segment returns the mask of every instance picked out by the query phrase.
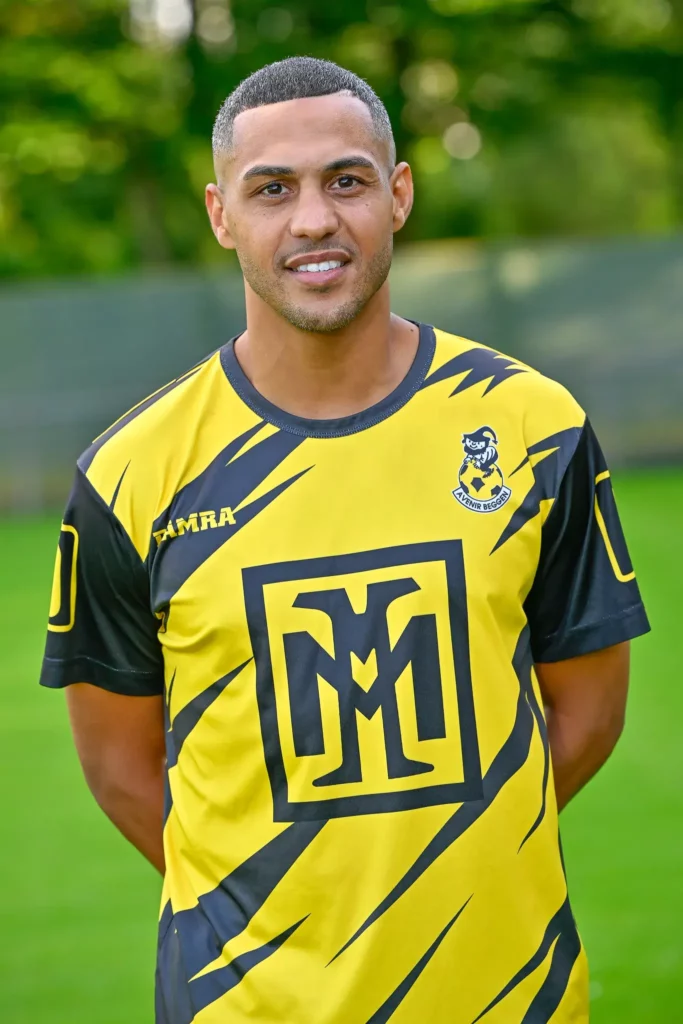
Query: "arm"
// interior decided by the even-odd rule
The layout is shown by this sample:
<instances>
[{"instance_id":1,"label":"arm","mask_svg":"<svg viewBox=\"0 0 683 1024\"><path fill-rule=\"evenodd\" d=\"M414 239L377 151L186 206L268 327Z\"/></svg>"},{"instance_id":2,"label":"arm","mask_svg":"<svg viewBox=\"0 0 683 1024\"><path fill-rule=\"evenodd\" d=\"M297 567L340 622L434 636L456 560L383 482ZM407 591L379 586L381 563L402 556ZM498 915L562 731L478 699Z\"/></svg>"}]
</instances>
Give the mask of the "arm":
<instances>
[{"instance_id":1,"label":"arm","mask_svg":"<svg viewBox=\"0 0 683 1024\"><path fill-rule=\"evenodd\" d=\"M65 688L75 743L88 785L100 806L119 829L161 872L165 869L161 841L164 795L164 662L158 635L159 620L152 612L148 571L125 528L80 469L66 509L58 550L41 683L51 688Z\"/></svg>"},{"instance_id":2,"label":"arm","mask_svg":"<svg viewBox=\"0 0 683 1024\"><path fill-rule=\"evenodd\" d=\"M629 642L623 643L563 661L536 664L536 671L545 706L558 807L560 811L569 801L595 774L611 754L623 730L629 675Z\"/></svg>"},{"instance_id":3,"label":"arm","mask_svg":"<svg viewBox=\"0 0 683 1024\"><path fill-rule=\"evenodd\" d=\"M100 807L122 834L163 874L164 858L162 841L164 790L164 762L165 758L162 696L135 697L109 692L88 683L69 685L65 691L75 745L88 786Z\"/></svg>"},{"instance_id":4,"label":"arm","mask_svg":"<svg viewBox=\"0 0 683 1024\"><path fill-rule=\"evenodd\" d=\"M614 748L623 727L629 675L629 641L649 630L619 519L604 458L587 420L564 472L542 529L540 557L535 579L525 602L530 631L532 652L546 713L558 804L560 810L600 768Z\"/></svg>"}]
</instances>

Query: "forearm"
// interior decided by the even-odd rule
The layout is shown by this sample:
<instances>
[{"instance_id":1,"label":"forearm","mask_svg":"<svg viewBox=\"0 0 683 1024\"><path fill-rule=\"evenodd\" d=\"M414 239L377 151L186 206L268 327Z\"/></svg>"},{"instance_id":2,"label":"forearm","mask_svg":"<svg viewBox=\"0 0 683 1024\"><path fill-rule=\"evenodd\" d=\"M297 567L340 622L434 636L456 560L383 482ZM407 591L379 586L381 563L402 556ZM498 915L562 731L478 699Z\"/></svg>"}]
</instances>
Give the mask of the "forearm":
<instances>
[{"instance_id":1,"label":"forearm","mask_svg":"<svg viewBox=\"0 0 683 1024\"><path fill-rule=\"evenodd\" d=\"M89 777L86 769L86 778L92 793L100 807L116 827L153 865L163 875L165 870L163 846L163 813L164 795L163 764L159 763L158 772L150 772L142 778L120 778L115 782L109 781L105 783Z\"/></svg>"},{"instance_id":2,"label":"forearm","mask_svg":"<svg viewBox=\"0 0 683 1024\"><path fill-rule=\"evenodd\" d=\"M629 665L629 643L623 643L556 663L537 663L535 668L545 708L558 808L562 809L568 802L594 775L610 756L623 729L628 687Z\"/></svg>"},{"instance_id":3,"label":"forearm","mask_svg":"<svg viewBox=\"0 0 683 1024\"><path fill-rule=\"evenodd\" d=\"M548 731L558 809L562 810L583 786L592 778L608 759L614 748L621 732L621 722L593 724L593 729L582 720L570 715L563 716L561 711L546 708Z\"/></svg>"},{"instance_id":4,"label":"forearm","mask_svg":"<svg viewBox=\"0 0 683 1024\"><path fill-rule=\"evenodd\" d=\"M67 687L66 697L76 747L88 786L101 808L123 835L163 874L165 869L162 838L163 821L165 757L163 706L163 697L132 697L110 692L84 682Z\"/></svg>"}]
</instances>

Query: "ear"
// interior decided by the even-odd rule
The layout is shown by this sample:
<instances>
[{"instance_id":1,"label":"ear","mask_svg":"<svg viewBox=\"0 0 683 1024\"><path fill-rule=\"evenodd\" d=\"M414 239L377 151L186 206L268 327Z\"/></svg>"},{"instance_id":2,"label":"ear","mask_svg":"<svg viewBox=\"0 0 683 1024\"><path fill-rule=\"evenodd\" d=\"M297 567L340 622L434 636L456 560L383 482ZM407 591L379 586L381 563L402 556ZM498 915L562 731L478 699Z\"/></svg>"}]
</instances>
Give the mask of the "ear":
<instances>
[{"instance_id":1,"label":"ear","mask_svg":"<svg viewBox=\"0 0 683 1024\"><path fill-rule=\"evenodd\" d=\"M394 169L389 182L393 197L393 231L397 232L403 227L411 211L413 203L413 182L411 169L406 162L400 162Z\"/></svg>"},{"instance_id":2,"label":"ear","mask_svg":"<svg viewBox=\"0 0 683 1024\"><path fill-rule=\"evenodd\" d=\"M211 224L213 232L220 245L227 249L234 249L235 245L227 221L225 202L224 194L218 185L211 183L206 186L205 193L205 199L207 211Z\"/></svg>"}]
</instances>

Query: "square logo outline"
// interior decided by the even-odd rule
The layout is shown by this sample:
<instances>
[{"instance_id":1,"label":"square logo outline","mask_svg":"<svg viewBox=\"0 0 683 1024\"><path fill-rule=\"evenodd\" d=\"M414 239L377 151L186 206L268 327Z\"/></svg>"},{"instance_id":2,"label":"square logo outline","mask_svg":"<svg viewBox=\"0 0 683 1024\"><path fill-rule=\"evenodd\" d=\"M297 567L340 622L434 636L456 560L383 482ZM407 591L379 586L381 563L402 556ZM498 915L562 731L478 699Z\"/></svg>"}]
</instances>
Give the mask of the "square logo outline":
<instances>
[{"instance_id":1,"label":"square logo outline","mask_svg":"<svg viewBox=\"0 0 683 1024\"><path fill-rule=\"evenodd\" d=\"M363 814L382 813L483 799L483 783L472 688L467 605L462 540L453 539L445 541L428 541L352 553L273 563L243 568L242 572L245 607L256 672L256 690L264 755L273 797L274 821L283 822L319 820ZM280 743L271 654L263 589L269 584L338 576L428 562L442 562L446 572L449 617L464 778L461 782L435 784L404 791L324 798L316 801L289 801L288 782Z\"/></svg>"}]
</instances>

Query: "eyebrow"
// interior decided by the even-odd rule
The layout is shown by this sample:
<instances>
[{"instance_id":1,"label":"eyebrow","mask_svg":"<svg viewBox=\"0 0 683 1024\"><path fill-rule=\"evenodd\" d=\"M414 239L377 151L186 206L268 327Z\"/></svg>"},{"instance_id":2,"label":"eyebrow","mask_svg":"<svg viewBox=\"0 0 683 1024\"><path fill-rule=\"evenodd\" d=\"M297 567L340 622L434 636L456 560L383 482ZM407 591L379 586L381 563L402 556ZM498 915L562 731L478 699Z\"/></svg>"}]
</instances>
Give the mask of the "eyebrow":
<instances>
[{"instance_id":1,"label":"eyebrow","mask_svg":"<svg viewBox=\"0 0 683 1024\"><path fill-rule=\"evenodd\" d=\"M377 170L376 166L372 161L365 157L358 155L354 155L347 157L343 157L325 166L324 171L336 171L343 170L355 167L361 167L372 170Z\"/></svg>"},{"instance_id":2,"label":"eyebrow","mask_svg":"<svg viewBox=\"0 0 683 1024\"><path fill-rule=\"evenodd\" d=\"M340 171L356 167L360 167L375 171L377 170L376 165L366 157L358 155L350 155L331 162L324 167L322 171L329 172ZM255 165L243 174L244 181L259 177L283 177L292 176L296 173L293 167L274 165Z\"/></svg>"},{"instance_id":3,"label":"eyebrow","mask_svg":"<svg viewBox=\"0 0 683 1024\"><path fill-rule=\"evenodd\" d=\"M247 180L258 177L269 177L290 176L294 173L292 168L284 166L262 165L256 165L248 170L243 176L243 180Z\"/></svg>"}]
</instances>

